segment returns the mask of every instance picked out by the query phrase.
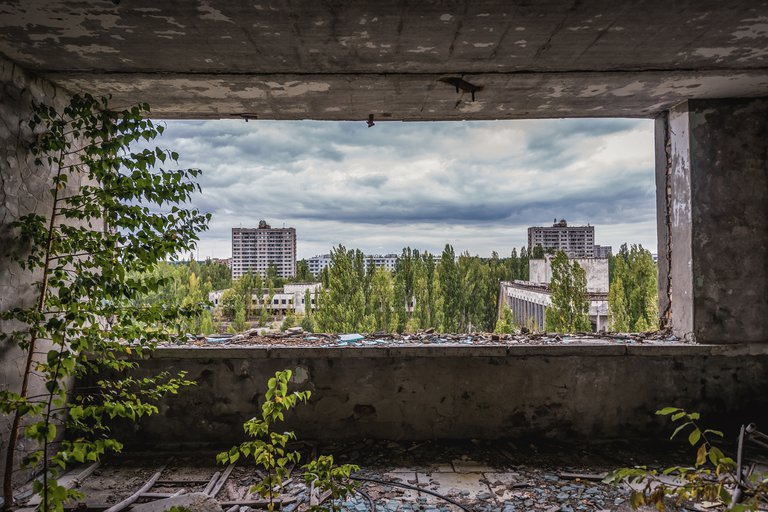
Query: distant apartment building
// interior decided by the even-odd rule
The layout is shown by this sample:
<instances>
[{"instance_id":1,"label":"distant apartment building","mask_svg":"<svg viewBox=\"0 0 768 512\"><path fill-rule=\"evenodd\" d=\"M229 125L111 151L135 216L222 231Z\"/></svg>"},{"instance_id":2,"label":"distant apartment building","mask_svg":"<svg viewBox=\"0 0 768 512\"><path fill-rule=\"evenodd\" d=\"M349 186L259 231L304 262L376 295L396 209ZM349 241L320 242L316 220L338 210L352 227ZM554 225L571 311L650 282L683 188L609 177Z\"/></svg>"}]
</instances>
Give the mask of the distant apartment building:
<instances>
[{"instance_id":1,"label":"distant apartment building","mask_svg":"<svg viewBox=\"0 0 768 512\"><path fill-rule=\"evenodd\" d=\"M550 227L537 226L528 228L528 248L529 252L539 244L546 250L563 251L571 258L595 258L594 226L569 226L564 218L559 221L555 220L554 224Z\"/></svg>"},{"instance_id":2,"label":"distant apartment building","mask_svg":"<svg viewBox=\"0 0 768 512\"><path fill-rule=\"evenodd\" d=\"M594 245L594 258L606 259L612 256L612 247L610 246Z\"/></svg>"},{"instance_id":3,"label":"distant apartment building","mask_svg":"<svg viewBox=\"0 0 768 512\"><path fill-rule=\"evenodd\" d=\"M397 262L398 256L397 254L388 254L384 255L365 255L364 258L365 269L367 273L367 269L372 262L376 267L383 268L390 271L394 271ZM330 264L331 258L330 254L321 255L315 256L306 260L308 264L309 271L316 277L322 272L322 270Z\"/></svg>"},{"instance_id":4,"label":"distant apartment building","mask_svg":"<svg viewBox=\"0 0 768 512\"><path fill-rule=\"evenodd\" d=\"M230 258L211 258L210 261L214 263L225 265L230 268L232 267L232 259Z\"/></svg>"},{"instance_id":5,"label":"distant apartment building","mask_svg":"<svg viewBox=\"0 0 768 512\"><path fill-rule=\"evenodd\" d=\"M394 272L398 258L398 254L387 254L385 255L369 255L365 256L365 264L366 272L371 263L375 266L379 268L383 268L392 272Z\"/></svg>"},{"instance_id":6,"label":"distant apartment building","mask_svg":"<svg viewBox=\"0 0 768 512\"><path fill-rule=\"evenodd\" d=\"M275 292L271 295L265 291L260 292L254 292L252 296L252 306L253 310L259 310L265 308L272 314L279 315L284 315L291 312L299 314L305 314L307 306L305 302L306 296L306 291L310 291L310 300L309 309L316 309L316 296L322 288L321 283L292 283L286 284L283 289ZM214 307L220 307L225 290L219 290L210 292L208 298Z\"/></svg>"},{"instance_id":7,"label":"distant apartment building","mask_svg":"<svg viewBox=\"0 0 768 512\"><path fill-rule=\"evenodd\" d=\"M309 270L316 278L321 273L323 269L329 265L331 261L331 257L330 254L324 254L311 257L306 260L308 265Z\"/></svg>"},{"instance_id":8,"label":"distant apartment building","mask_svg":"<svg viewBox=\"0 0 768 512\"><path fill-rule=\"evenodd\" d=\"M293 277L296 273L296 232L294 228L272 228L264 221L260 221L258 228L232 228L232 278L235 279L249 272L258 273L264 276L270 264L274 264L277 270L278 275L282 277Z\"/></svg>"}]
</instances>

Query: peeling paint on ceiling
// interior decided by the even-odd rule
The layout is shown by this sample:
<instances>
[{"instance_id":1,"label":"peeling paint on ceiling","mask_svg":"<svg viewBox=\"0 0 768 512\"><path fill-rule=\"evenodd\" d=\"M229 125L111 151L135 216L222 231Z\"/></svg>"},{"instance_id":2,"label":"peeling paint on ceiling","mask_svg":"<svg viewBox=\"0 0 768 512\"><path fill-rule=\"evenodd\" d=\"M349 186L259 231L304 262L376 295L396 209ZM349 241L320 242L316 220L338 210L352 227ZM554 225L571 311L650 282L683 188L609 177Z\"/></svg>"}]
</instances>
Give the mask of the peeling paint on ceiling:
<instances>
[{"instance_id":1,"label":"peeling paint on ceiling","mask_svg":"<svg viewBox=\"0 0 768 512\"><path fill-rule=\"evenodd\" d=\"M122 103L147 99L159 114L174 117L229 117L238 112L256 112L259 116L280 118L363 119L371 112L391 112L391 119L429 119L585 116L647 116L690 98L768 96L768 7L746 0L725 3L679 0L671 17L667 1L647 0L640 9L628 9L624 2L576 3L560 0L511 8L505 0L458 0L450 4L409 0L398 2L349 2L240 3L221 0L169 1L131 0L115 5L109 0L6 0L0 7L0 55L73 91L113 92ZM476 102L459 99L450 89L433 91L435 81L444 76L460 76L485 87Z\"/></svg>"}]
</instances>

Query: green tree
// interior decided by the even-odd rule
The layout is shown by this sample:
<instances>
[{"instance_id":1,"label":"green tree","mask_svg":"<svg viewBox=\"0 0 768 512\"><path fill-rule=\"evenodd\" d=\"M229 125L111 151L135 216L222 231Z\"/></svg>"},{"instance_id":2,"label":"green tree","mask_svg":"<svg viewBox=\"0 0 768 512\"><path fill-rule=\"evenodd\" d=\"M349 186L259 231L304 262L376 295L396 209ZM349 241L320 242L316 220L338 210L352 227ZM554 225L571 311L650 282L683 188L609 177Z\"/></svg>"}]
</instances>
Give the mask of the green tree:
<instances>
[{"instance_id":1,"label":"green tree","mask_svg":"<svg viewBox=\"0 0 768 512\"><path fill-rule=\"evenodd\" d=\"M431 297L431 284L427 261L423 257L414 262L414 273L413 282L414 310L411 318L413 330L433 327L432 322L432 313L433 301Z\"/></svg>"},{"instance_id":2,"label":"green tree","mask_svg":"<svg viewBox=\"0 0 768 512\"><path fill-rule=\"evenodd\" d=\"M549 285L551 296L551 305L546 309L545 322L547 330L566 333L570 332L587 331L591 329L589 318L589 302L587 298L586 274L582 267L575 261L570 261L564 252L559 250L551 262L552 275Z\"/></svg>"},{"instance_id":3,"label":"green tree","mask_svg":"<svg viewBox=\"0 0 768 512\"><path fill-rule=\"evenodd\" d=\"M262 293L263 283L260 273L254 273L249 271L234 281L233 286L233 292L236 297L238 302L243 304L245 316L246 320L250 319L254 310L253 299L254 293L258 296Z\"/></svg>"},{"instance_id":4,"label":"green tree","mask_svg":"<svg viewBox=\"0 0 768 512\"><path fill-rule=\"evenodd\" d=\"M526 247L522 247L520 251L520 256L518 260L518 279L526 281L529 280L529 258L528 253Z\"/></svg>"},{"instance_id":5,"label":"green tree","mask_svg":"<svg viewBox=\"0 0 768 512\"><path fill-rule=\"evenodd\" d=\"M200 320L200 326L197 333L205 335L213 334L216 330L214 319L212 313L208 310L206 310L201 313Z\"/></svg>"},{"instance_id":6,"label":"green tree","mask_svg":"<svg viewBox=\"0 0 768 512\"><path fill-rule=\"evenodd\" d=\"M626 302L626 298L627 294L621 277L615 276L613 280L610 284L609 295L609 311L611 322L611 329L615 332L630 332L630 321L628 309Z\"/></svg>"},{"instance_id":7,"label":"green tree","mask_svg":"<svg viewBox=\"0 0 768 512\"><path fill-rule=\"evenodd\" d=\"M445 310L444 306L445 302L442 290L442 286L443 280L441 276L441 269L439 263L435 265L434 274L431 285L430 299L431 307L431 325L439 332L444 332L447 330L445 326Z\"/></svg>"},{"instance_id":8,"label":"green tree","mask_svg":"<svg viewBox=\"0 0 768 512\"><path fill-rule=\"evenodd\" d=\"M448 332L460 332L460 329L463 324L463 312L464 298L462 286L462 281L458 266L456 262L454 250L452 246L447 244L442 253L440 261L438 265L440 295L442 299L442 308L443 328Z\"/></svg>"},{"instance_id":9,"label":"green tree","mask_svg":"<svg viewBox=\"0 0 768 512\"><path fill-rule=\"evenodd\" d=\"M543 259L545 256L545 251L542 245L538 244L532 249L530 258L533 259Z\"/></svg>"},{"instance_id":10,"label":"green tree","mask_svg":"<svg viewBox=\"0 0 768 512\"><path fill-rule=\"evenodd\" d=\"M105 419L117 417L133 420L139 415L157 413L157 407L148 402L189 383L182 378L166 375L139 380L120 377L123 371L138 364L120 356L150 350L156 341L173 339L171 329L180 315L199 315L199 310L149 303L143 297L158 292L166 279L156 271L159 262L193 250L199 230L206 229L209 216L183 206L200 187L194 182L199 170L168 170L155 166L175 164L178 154L160 148L132 149L131 145L144 141L149 142L162 133L164 127L149 120L149 105L143 104L121 111L110 110L106 97L99 100L87 95L74 97L63 111L38 104L28 125L37 136L28 146L38 166L52 169L52 207L48 215L26 214L10 225L18 232L19 243L9 251L21 270L40 277L35 290L37 298L33 307L0 312L0 320L16 322L17 330L0 333L0 341L16 343L26 355L20 391L0 390L0 411L13 417L11 429L5 441L8 454L4 471L4 497L7 508L13 504L12 476L18 469L15 455L20 436L34 449L21 463L28 467L42 466L34 491L42 495L42 511L61 510L65 500L82 497L78 491L60 486L57 471L73 462L95 461L108 450L120 450L122 445L110 436ZM98 380L95 388L80 390L70 388L75 375L101 370L113 371L117 377ZM44 381L44 394L34 393L29 384L33 377Z\"/></svg>"},{"instance_id":11,"label":"green tree","mask_svg":"<svg viewBox=\"0 0 768 512\"><path fill-rule=\"evenodd\" d=\"M311 333L315 331L314 321L312 317L310 316L305 315L302 319L300 323L301 328L302 327L303 331Z\"/></svg>"},{"instance_id":12,"label":"green tree","mask_svg":"<svg viewBox=\"0 0 768 512\"><path fill-rule=\"evenodd\" d=\"M279 275L277 267L274 262L269 262L268 265L266 275L266 281L271 283L276 288L282 288L287 280Z\"/></svg>"},{"instance_id":13,"label":"green tree","mask_svg":"<svg viewBox=\"0 0 768 512\"><path fill-rule=\"evenodd\" d=\"M516 332L517 326L515 322L510 308L505 303L502 307L502 311L501 315L496 324L494 331L495 333L504 334L511 334Z\"/></svg>"},{"instance_id":14,"label":"green tree","mask_svg":"<svg viewBox=\"0 0 768 512\"><path fill-rule=\"evenodd\" d=\"M327 268L328 284L316 297L317 310L314 318L318 328L324 331L333 332L349 332L360 330L368 324L365 317L366 303L360 273L355 267L353 250L348 252L344 246L340 245L331 252L331 262Z\"/></svg>"},{"instance_id":15,"label":"green tree","mask_svg":"<svg viewBox=\"0 0 768 512\"><path fill-rule=\"evenodd\" d=\"M296 324L296 320L295 316L291 313L288 313L285 317L281 325L281 330L285 331L286 330L295 326Z\"/></svg>"},{"instance_id":16,"label":"green tree","mask_svg":"<svg viewBox=\"0 0 768 512\"><path fill-rule=\"evenodd\" d=\"M371 284L370 302L371 306L371 314L374 320L374 330L378 332L388 332L392 327L394 294L394 290L392 274L388 270L381 268L376 268L374 272Z\"/></svg>"},{"instance_id":17,"label":"green tree","mask_svg":"<svg viewBox=\"0 0 768 512\"><path fill-rule=\"evenodd\" d=\"M639 245L633 245L629 248L624 243L616 256L612 257L613 275L609 295L609 308L612 320L611 329L618 332L643 332L657 330L658 324L657 267L653 260L651 253Z\"/></svg>"},{"instance_id":18,"label":"green tree","mask_svg":"<svg viewBox=\"0 0 768 512\"><path fill-rule=\"evenodd\" d=\"M295 279L296 282L313 282L316 280L310 271L308 263L305 259L297 261L297 269Z\"/></svg>"},{"instance_id":19,"label":"green tree","mask_svg":"<svg viewBox=\"0 0 768 512\"><path fill-rule=\"evenodd\" d=\"M185 333L200 334L201 318L202 312L206 302L203 299L202 291L200 287L200 280L194 272L190 272L188 278L188 283L186 289L186 295L181 303L184 308L196 308L200 310L201 314L192 317L181 319L179 330L180 334Z\"/></svg>"},{"instance_id":20,"label":"green tree","mask_svg":"<svg viewBox=\"0 0 768 512\"><path fill-rule=\"evenodd\" d=\"M238 302L242 303L242 301L233 288L228 289L223 291L222 295L219 301L219 306L222 316L226 319L231 321L234 317Z\"/></svg>"},{"instance_id":21,"label":"green tree","mask_svg":"<svg viewBox=\"0 0 768 512\"><path fill-rule=\"evenodd\" d=\"M239 298L236 302L234 312L234 317L231 324L229 328L230 332L235 333L239 333L244 331L249 328L249 324L246 318L246 309L244 304Z\"/></svg>"},{"instance_id":22,"label":"green tree","mask_svg":"<svg viewBox=\"0 0 768 512\"><path fill-rule=\"evenodd\" d=\"M514 280L519 279L519 260L517 250L513 248L511 252L510 256L507 260L508 276L509 276L508 280Z\"/></svg>"},{"instance_id":23,"label":"green tree","mask_svg":"<svg viewBox=\"0 0 768 512\"><path fill-rule=\"evenodd\" d=\"M211 286L211 291L216 290L221 290L229 288L232 284L231 273L231 269L225 264L218 261L210 260L206 260L203 264L199 265L199 274L202 282L209 282Z\"/></svg>"}]
</instances>

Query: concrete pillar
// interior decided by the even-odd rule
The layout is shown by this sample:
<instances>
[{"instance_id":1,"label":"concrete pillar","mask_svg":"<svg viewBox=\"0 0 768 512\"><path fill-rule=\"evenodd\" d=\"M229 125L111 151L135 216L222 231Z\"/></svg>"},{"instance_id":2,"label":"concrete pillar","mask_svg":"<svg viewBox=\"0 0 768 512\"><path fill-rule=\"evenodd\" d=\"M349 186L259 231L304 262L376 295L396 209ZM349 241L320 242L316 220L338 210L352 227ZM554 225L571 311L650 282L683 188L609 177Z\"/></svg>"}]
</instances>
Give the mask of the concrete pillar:
<instances>
[{"instance_id":1,"label":"concrete pillar","mask_svg":"<svg viewBox=\"0 0 768 512\"><path fill-rule=\"evenodd\" d=\"M538 305L538 311L539 327L542 331L544 328L544 306L542 305Z\"/></svg>"},{"instance_id":2,"label":"concrete pillar","mask_svg":"<svg viewBox=\"0 0 768 512\"><path fill-rule=\"evenodd\" d=\"M751 342L768 342L768 99L690 100L669 111L668 115L657 120L656 151L659 235L660 311L663 320L668 320L676 336L701 342L744 343Z\"/></svg>"}]
</instances>

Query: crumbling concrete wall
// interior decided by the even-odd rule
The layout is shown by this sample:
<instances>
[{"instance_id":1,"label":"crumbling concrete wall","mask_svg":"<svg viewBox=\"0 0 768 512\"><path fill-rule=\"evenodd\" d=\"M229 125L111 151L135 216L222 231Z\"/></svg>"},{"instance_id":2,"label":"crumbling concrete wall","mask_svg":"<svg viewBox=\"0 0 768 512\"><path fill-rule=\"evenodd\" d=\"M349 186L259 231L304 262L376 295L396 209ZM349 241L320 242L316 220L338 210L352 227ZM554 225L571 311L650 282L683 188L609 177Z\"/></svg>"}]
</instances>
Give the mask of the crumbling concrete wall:
<instances>
[{"instance_id":1,"label":"crumbling concrete wall","mask_svg":"<svg viewBox=\"0 0 768 512\"><path fill-rule=\"evenodd\" d=\"M0 57L0 248L15 248L19 242L14 231L10 229L10 223L29 213L50 215L52 204L50 189L51 169L34 165L34 160L27 148L34 136L28 126L33 102L41 102L60 107L67 102L70 94L47 81L31 76L14 64ZM29 307L35 303L37 290L36 284L41 274L31 274L10 260L4 250L0 252L0 310ZM19 392L26 354L10 342L0 343L0 389ZM5 452L11 419L3 415L0 419L0 461L5 461ZM19 327L13 323L0 321L0 331L7 333ZM23 441L18 447L21 453L28 449ZM70 185L77 186L76 179Z\"/></svg>"},{"instance_id":2,"label":"crumbling concrete wall","mask_svg":"<svg viewBox=\"0 0 768 512\"><path fill-rule=\"evenodd\" d=\"M767 412L762 401L768 390L768 349L762 345L718 346L676 345L667 346L617 345L581 346L497 346L475 347L449 346L344 349L322 348L163 348L143 362L139 375L149 375L160 370L186 370L198 385L164 401L160 414L121 429L129 445L140 445L196 442L229 445L243 439L242 422L258 414L267 379L279 369L293 369L296 389L312 390L310 404L299 406L284 425L304 438L327 439L373 438L408 439L459 438L496 438L534 436L562 438L613 438L668 435L670 425L653 414L662 406L674 405L701 411L705 418L738 422L766 420Z\"/></svg>"},{"instance_id":3,"label":"crumbling concrete wall","mask_svg":"<svg viewBox=\"0 0 768 512\"><path fill-rule=\"evenodd\" d=\"M710 343L768 342L768 206L768 99L688 101L669 111L667 124L662 120L657 125L657 190L663 229L659 231L660 271L670 270L660 276L661 310L663 317L671 298L671 323L676 335ZM667 158L658 155L663 150Z\"/></svg>"}]
</instances>

